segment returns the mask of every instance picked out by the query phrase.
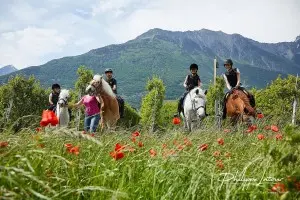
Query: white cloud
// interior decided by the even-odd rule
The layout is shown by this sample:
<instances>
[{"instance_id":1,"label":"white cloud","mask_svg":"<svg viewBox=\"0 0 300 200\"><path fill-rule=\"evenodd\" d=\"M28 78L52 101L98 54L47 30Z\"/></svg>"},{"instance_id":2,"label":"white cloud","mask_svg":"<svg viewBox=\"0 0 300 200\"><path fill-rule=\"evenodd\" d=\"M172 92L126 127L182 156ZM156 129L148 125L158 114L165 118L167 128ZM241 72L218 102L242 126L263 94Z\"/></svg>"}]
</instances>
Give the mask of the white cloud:
<instances>
[{"instance_id":1,"label":"white cloud","mask_svg":"<svg viewBox=\"0 0 300 200\"><path fill-rule=\"evenodd\" d=\"M65 46L67 42L67 38L60 36L56 30L48 29L44 29L29 27L23 30L13 32L3 33L0 36L0 44L1 42L0 51L0 60L2 65L13 62L13 64L19 67L24 67L30 65L40 65L40 57L50 53L62 51L63 46Z\"/></svg>"}]
</instances>

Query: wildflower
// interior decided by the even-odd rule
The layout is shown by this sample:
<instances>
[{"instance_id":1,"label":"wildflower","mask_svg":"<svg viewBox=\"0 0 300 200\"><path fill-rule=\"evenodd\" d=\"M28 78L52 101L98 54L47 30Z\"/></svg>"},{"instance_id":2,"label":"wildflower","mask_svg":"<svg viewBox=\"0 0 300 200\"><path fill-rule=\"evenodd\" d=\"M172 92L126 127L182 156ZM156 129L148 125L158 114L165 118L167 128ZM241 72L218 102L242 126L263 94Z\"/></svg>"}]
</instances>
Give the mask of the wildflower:
<instances>
[{"instance_id":1,"label":"wildflower","mask_svg":"<svg viewBox=\"0 0 300 200\"><path fill-rule=\"evenodd\" d=\"M8 146L8 142L4 141L2 142L0 142L0 148L3 148Z\"/></svg>"},{"instance_id":2,"label":"wildflower","mask_svg":"<svg viewBox=\"0 0 300 200\"><path fill-rule=\"evenodd\" d=\"M91 137L95 137L95 133L91 133L90 135Z\"/></svg>"},{"instance_id":3,"label":"wildflower","mask_svg":"<svg viewBox=\"0 0 300 200\"><path fill-rule=\"evenodd\" d=\"M220 169L224 169L224 165L222 161L223 160L218 160L216 163L217 167Z\"/></svg>"},{"instance_id":4,"label":"wildflower","mask_svg":"<svg viewBox=\"0 0 300 200\"><path fill-rule=\"evenodd\" d=\"M37 127L36 130L36 132L39 132L43 129L41 127Z\"/></svg>"},{"instance_id":5,"label":"wildflower","mask_svg":"<svg viewBox=\"0 0 300 200\"><path fill-rule=\"evenodd\" d=\"M282 134L278 133L278 135L277 133L275 137L276 139L277 140L282 140L283 138Z\"/></svg>"},{"instance_id":6,"label":"wildflower","mask_svg":"<svg viewBox=\"0 0 300 200\"><path fill-rule=\"evenodd\" d=\"M226 133L227 133L231 132L230 129L224 129L223 132Z\"/></svg>"},{"instance_id":7,"label":"wildflower","mask_svg":"<svg viewBox=\"0 0 300 200\"><path fill-rule=\"evenodd\" d=\"M204 151L207 150L208 146L208 144L203 144L199 147L200 151Z\"/></svg>"},{"instance_id":8,"label":"wildflower","mask_svg":"<svg viewBox=\"0 0 300 200\"><path fill-rule=\"evenodd\" d=\"M164 150L167 146L168 145L164 143L163 145L162 143L162 147Z\"/></svg>"},{"instance_id":9,"label":"wildflower","mask_svg":"<svg viewBox=\"0 0 300 200\"><path fill-rule=\"evenodd\" d=\"M276 183L271 189L272 192L277 192L281 193L286 192L286 189L284 184L282 183Z\"/></svg>"},{"instance_id":10,"label":"wildflower","mask_svg":"<svg viewBox=\"0 0 300 200\"><path fill-rule=\"evenodd\" d=\"M132 133L132 137L136 137L140 136L140 133L137 131L136 131Z\"/></svg>"},{"instance_id":11,"label":"wildflower","mask_svg":"<svg viewBox=\"0 0 300 200\"><path fill-rule=\"evenodd\" d=\"M264 118L264 115L262 113L258 113L260 114L257 114L257 118L260 119Z\"/></svg>"},{"instance_id":12,"label":"wildflower","mask_svg":"<svg viewBox=\"0 0 300 200\"><path fill-rule=\"evenodd\" d=\"M271 130L274 132L278 132L279 130L279 128L275 125L271 125Z\"/></svg>"},{"instance_id":13,"label":"wildflower","mask_svg":"<svg viewBox=\"0 0 300 200\"><path fill-rule=\"evenodd\" d=\"M118 142L115 146L115 151L120 151L126 147L124 146L123 146L119 143Z\"/></svg>"},{"instance_id":14,"label":"wildflower","mask_svg":"<svg viewBox=\"0 0 300 200\"><path fill-rule=\"evenodd\" d=\"M192 146L192 142L187 138L184 138L184 144L187 146Z\"/></svg>"},{"instance_id":15,"label":"wildflower","mask_svg":"<svg viewBox=\"0 0 300 200\"><path fill-rule=\"evenodd\" d=\"M250 125L246 131L248 133L250 133L257 129L257 126L255 125L251 125L251 127Z\"/></svg>"},{"instance_id":16,"label":"wildflower","mask_svg":"<svg viewBox=\"0 0 300 200\"><path fill-rule=\"evenodd\" d=\"M157 155L156 151L154 149L150 149L149 152L151 157L153 157Z\"/></svg>"},{"instance_id":17,"label":"wildflower","mask_svg":"<svg viewBox=\"0 0 300 200\"><path fill-rule=\"evenodd\" d=\"M225 155L225 157L229 158L230 156L231 158L231 153L230 152L226 152Z\"/></svg>"},{"instance_id":18,"label":"wildflower","mask_svg":"<svg viewBox=\"0 0 300 200\"><path fill-rule=\"evenodd\" d=\"M183 150L185 146L186 145L180 145L177 147L179 151Z\"/></svg>"},{"instance_id":19,"label":"wildflower","mask_svg":"<svg viewBox=\"0 0 300 200\"><path fill-rule=\"evenodd\" d=\"M173 124L176 125L180 124L181 122L180 118L178 117L174 117L173 120Z\"/></svg>"},{"instance_id":20,"label":"wildflower","mask_svg":"<svg viewBox=\"0 0 300 200\"><path fill-rule=\"evenodd\" d=\"M259 140L263 140L265 138L263 134L258 134L257 137Z\"/></svg>"},{"instance_id":21,"label":"wildflower","mask_svg":"<svg viewBox=\"0 0 300 200\"><path fill-rule=\"evenodd\" d=\"M74 146L70 143L66 143L65 146L68 150L72 148Z\"/></svg>"},{"instance_id":22,"label":"wildflower","mask_svg":"<svg viewBox=\"0 0 300 200\"><path fill-rule=\"evenodd\" d=\"M145 145L140 141L139 140L138 145L139 147L143 147Z\"/></svg>"},{"instance_id":23,"label":"wildflower","mask_svg":"<svg viewBox=\"0 0 300 200\"><path fill-rule=\"evenodd\" d=\"M69 152L72 154L78 155L79 153L79 146L75 146L71 148L70 147Z\"/></svg>"},{"instance_id":24,"label":"wildflower","mask_svg":"<svg viewBox=\"0 0 300 200\"><path fill-rule=\"evenodd\" d=\"M112 151L114 152L110 152L110 155L116 160L122 159L124 157L124 153L119 151Z\"/></svg>"},{"instance_id":25,"label":"wildflower","mask_svg":"<svg viewBox=\"0 0 300 200\"><path fill-rule=\"evenodd\" d=\"M224 145L224 139L220 138L218 138L217 141L219 145Z\"/></svg>"},{"instance_id":26,"label":"wildflower","mask_svg":"<svg viewBox=\"0 0 300 200\"><path fill-rule=\"evenodd\" d=\"M213 154L214 157L219 157L221 154L221 152L219 151L215 151Z\"/></svg>"}]
</instances>

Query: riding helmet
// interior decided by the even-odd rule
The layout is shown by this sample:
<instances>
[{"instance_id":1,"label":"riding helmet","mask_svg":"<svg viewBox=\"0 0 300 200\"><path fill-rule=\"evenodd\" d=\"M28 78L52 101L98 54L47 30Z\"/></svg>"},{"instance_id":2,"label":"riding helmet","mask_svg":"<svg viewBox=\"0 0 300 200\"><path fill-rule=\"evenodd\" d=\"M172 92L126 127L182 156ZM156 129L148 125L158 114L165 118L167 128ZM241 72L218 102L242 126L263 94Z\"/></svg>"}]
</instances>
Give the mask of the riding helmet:
<instances>
[{"instance_id":1,"label":"riding helmet","mask_svg":"<svg viewBox=\"0 0 300 200\"><path fill-rule=\"evenodd\" d=\"M52 90L55 89L60 89L60 85L56 83L52 85Z\"/></svg>"},{"instance_id":2,"label":"riding helmet","mask_svg":"<svg viewBox=\"0 0 300 200\"><path fill-rule=\"evenodd\" d=\"M224 67L226 64L230 64L232 67L233 63L231 59L226 59L224 63Z\"/></svg>"},{"instance_id":3,"label":"riding helmet","mask_svg":"<svg viewBox=\"0 0 300 200\"><path fill-rule=\"evenodd\" d=\"M190 65L190 70L194 69L198 70L198 65L194 63Z\"/></svg>"},{"instance_id":4,"label":"riding helmet","mask_svg":"<svg viewBox=\"0 0 300 200\"><path fill-rule=\"evenodd\" d=\"M112 74L113 72L113 70L111 68L107 68L106 70L105 68L105 73L111 72Z\"/></svg>"}]
</instances>

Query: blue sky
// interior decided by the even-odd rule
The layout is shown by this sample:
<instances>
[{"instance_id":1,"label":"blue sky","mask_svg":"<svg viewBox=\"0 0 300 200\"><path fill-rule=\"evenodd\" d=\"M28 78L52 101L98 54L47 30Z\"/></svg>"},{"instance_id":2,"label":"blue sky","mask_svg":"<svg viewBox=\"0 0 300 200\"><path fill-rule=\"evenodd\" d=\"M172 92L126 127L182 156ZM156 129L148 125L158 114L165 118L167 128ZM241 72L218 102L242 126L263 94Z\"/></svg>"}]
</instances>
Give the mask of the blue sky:
<instances>
[{"instance_id":1,"label":"blue sky","mask_svg":"<svg viewBox=\"0 0 300 200\"><path fill-rule=\"evenodd\" d=\"M134 38L152 28L159 28L176 31L199 30L203 28L230 33L238 33L246 37L262 42L270 42L293 41L300 33L300 0L254 0L250 1L240 0L125 0L10 0L0 0L0 66L12 64L19 68L42 64L56 58L81 54L93 49L112 44L122 43Z\"/></svg>"}]
</instances>

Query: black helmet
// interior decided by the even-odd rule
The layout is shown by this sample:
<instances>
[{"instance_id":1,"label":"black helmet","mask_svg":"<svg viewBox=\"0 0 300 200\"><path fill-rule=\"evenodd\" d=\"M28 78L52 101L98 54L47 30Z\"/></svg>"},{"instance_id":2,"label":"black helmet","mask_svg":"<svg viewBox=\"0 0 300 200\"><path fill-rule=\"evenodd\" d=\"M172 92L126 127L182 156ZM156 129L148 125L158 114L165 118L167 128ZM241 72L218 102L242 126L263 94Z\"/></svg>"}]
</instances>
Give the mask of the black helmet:
<instances>
[{"instance_id":1,"label":"black helmet","mask_svg":"<svg viewBox=\"0 0 300 200\"><path fill-rule=\"evenodd\" d=\"M226 64L230 64L232 67L233 63L231 59L226 59L224 63L224 67Z\"/></svg>"},{"instance_id":2,"label":"black helmet","mask_svg":"<svg viewBox=\"0 0 300 200\"><path fill-rule=\"evenodd\" d=\"M52 85L52 90L58 88L56 89L60 89L60 85L56 83Z\"/></svg>"},{"instance_id":3,"label":"black helmet","mask_svg":"<svg viewBox=\"0 0 300 200\"><path fill-rule=\"evenodd\" d=\"M113 70L111 68L107 68L106 70L105 68L105 73L111 72L112 74L113 72Z\"/></svg>"},{"instance_id":4,"label":"black helmet","mask_svg":"<svg viewBox=\"0 0 300 200\"><path fill-rule=\"evenodd\" d=\"M190 65L190 70L195 69L199 70L198 69L198 65L194 63Z\"/></svg>"}]
</instances>

